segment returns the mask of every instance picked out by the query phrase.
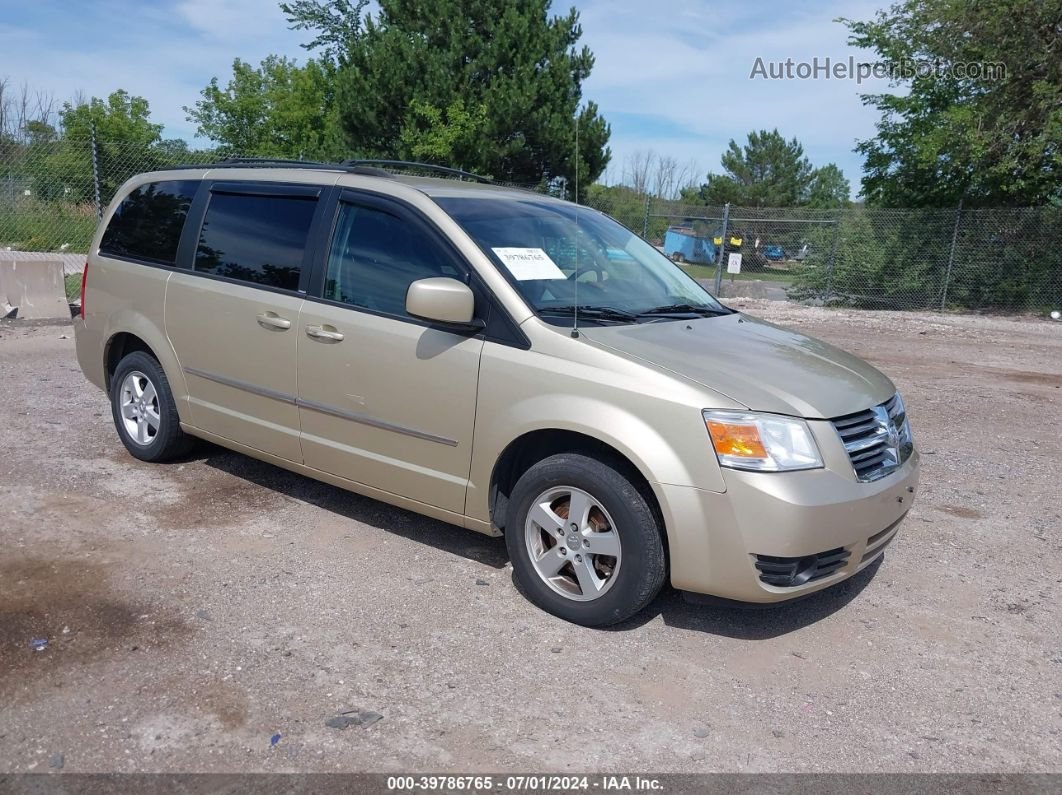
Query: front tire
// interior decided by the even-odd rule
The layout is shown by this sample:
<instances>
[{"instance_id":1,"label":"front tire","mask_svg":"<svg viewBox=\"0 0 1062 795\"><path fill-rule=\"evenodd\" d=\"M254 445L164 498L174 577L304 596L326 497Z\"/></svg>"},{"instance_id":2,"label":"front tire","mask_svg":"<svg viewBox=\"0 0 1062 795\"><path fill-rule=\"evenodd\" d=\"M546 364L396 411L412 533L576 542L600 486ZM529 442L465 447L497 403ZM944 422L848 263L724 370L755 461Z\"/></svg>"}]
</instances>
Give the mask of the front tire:
<instances>
[{"instance_id":1,"label":"front tire","mask_svg":"<svg viewBox=\"0 0 1062 795\"><path fill-rule=\"evenodd\" d=\"M130 454L141 460L149 462L162 462L176 458L189 452L194 440L182 431L175 401L164 371L153 357L142 351L134 351L120 361L111 378L111 396L112 415L119 437Z\"/></svg>"},{"instance_id":2,"label":"front tire","mask_svg":"<svg viewBox=\"0 0 1062 795\"><path fill-rule=\"evenodd\" d=\"M577 453L553 455L528 469L513 488L505 529L506 543L519 589L535 604L558 617L585 626L605 626L621 622L642 610L659 593L667 573L661 526L647 496L615 465Z\"/></svg>"}]
</instances>

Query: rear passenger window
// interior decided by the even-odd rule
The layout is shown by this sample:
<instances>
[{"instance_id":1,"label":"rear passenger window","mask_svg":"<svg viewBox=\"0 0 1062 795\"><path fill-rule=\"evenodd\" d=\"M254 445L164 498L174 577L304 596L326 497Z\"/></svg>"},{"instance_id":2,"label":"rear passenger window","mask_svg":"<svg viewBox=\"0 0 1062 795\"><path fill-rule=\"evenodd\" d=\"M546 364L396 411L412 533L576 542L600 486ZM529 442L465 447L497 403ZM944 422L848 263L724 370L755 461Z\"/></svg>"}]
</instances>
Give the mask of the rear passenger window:
<instances>
[{"instance_id":1,"label":"rear passenger window","mask_svg":"<svg viewBox=\"0 0 1062 795\"><path fill-rule=\"evenodd\" d=\"M328 261L323 297L329 300L390 314L406 317L405 298L410 283L423 278L446 276L460 278L460 271L437 245L417 227L392 214L378 209L350 204L342 204Z\"/></svg>"},{"instance_id":2,"label":"rear passenger window","mask_svg":"<svg viewBox=\"0 0 1062 795\"><path fill-rule=\"evenodd\" d=\"M200 233L195 262L195 271L285 290L298 290L305 246L317 201L312 197L275 196L215 193L211 197Z\"/></svg>"},{"instance_id":3,"label":"rear passenger window","mask_svg":"<svg viewBox=\"0 0 1062 795\"><path fill-rule=\"evenodd\" d=\"M150 182L137 188L124 198L114 213L100 244L100 254L126 258L167 265L175 264L178 246L188 210L200 183L195 180Z\"/></svg>"}]
</instances>

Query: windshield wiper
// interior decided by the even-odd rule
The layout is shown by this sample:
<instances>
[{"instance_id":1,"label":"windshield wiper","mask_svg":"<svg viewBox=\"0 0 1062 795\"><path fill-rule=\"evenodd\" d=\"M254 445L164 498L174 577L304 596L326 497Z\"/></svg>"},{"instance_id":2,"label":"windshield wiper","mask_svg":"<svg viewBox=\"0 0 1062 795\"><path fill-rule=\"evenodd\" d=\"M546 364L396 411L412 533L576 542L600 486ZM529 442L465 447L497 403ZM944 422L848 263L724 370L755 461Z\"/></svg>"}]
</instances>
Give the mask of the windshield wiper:
<instances>
[{"instance_id":1,"label":"windshield wiper","mask_svg":"<svg viewBox=\"0 0 1062 795\"><path fill-rule=\"evenodd\" d=\"M680 316L685 315L716 316L732 314L732 310L707 306L698 306L682 303L655 307L638 313L638 317L651 316L664 316L675 315Z\"/></svg>"},{"instance_id":2,"label":"windshield wiper","mask_svg":"<svg viewBox=\"0 0 1062 795\"><path fill-rule=\"evenodd\" d=\"M638 314L614 307L585 305L566 305L564 306L551 306L539 308L539 312L543 314L550 314L575 315L577 311L579 316L594 319L634 322L639 318Z\"/></svg>"}]
</instances>

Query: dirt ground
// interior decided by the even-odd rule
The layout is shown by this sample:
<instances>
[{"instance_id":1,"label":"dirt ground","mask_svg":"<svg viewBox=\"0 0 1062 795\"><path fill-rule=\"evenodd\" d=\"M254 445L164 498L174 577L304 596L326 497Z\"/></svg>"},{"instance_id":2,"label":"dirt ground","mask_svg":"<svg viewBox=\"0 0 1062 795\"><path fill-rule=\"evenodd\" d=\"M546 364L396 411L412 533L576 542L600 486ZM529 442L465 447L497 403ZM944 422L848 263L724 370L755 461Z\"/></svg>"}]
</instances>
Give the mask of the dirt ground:
<instances>
[{"instance_id":1,"label":"dirt ground","mask_svg":"<svg viewBox=\"0 0 1062 795\"><path fill-rule=\"evenodd\" d=\"M502 542L432 521L206 445L185 462L161 466L138 463L118 443L104 396L81 377L69 326L0 326L0 771L426 771L1062 771L1062 322L836 311L762 301L735 301L749 312L828 340L866 358L892 376L907 400L924 463L919 499L883 563L837 588L793 605L758 611L693 605L667 591L640 618L608 632L573 627L536 610L515 591ZM333 729L325 721L358 708L383 715L372 725Z\"/></svg>"}]
</instances>

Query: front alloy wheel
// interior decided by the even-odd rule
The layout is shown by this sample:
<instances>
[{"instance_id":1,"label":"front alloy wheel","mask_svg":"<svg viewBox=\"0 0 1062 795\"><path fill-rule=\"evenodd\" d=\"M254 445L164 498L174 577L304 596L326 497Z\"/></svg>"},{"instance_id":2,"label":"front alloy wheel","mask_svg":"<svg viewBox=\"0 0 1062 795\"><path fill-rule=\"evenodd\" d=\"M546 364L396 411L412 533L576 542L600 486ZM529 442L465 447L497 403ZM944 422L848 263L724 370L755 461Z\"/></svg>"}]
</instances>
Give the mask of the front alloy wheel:
<instances>
[{"instance_id":1,"label":"front alloy wheel","mask_svg":"<svg viewBox=\"0 0 1062 795\"><path fill-rule=\"evenodd\" d=\"M622 560L622 545L611 518L601 503L586 491L567 485L543 491L533 502L525 524L525 542L534 570L546 585L561 596L574 601L590 601L605 595L616 580Z\"/></svg>"},{"instance_id":2,"label":"front alloy wheel","mask_svg":"<svg viewBox=\"0 0 1062 795\"><path fill-rule=\"evenodd\" d=\"M521 592L542 609L571 622L587 626L605 626L621 622L643 609L657 595L667 576L662 524L658 521L651 491L627 462L607 454L597 458L577 451L554 454L530 466L516 482L508 501L504 525L506 544L512 562L514 579Z\"/></svg>"}]
</instances>

